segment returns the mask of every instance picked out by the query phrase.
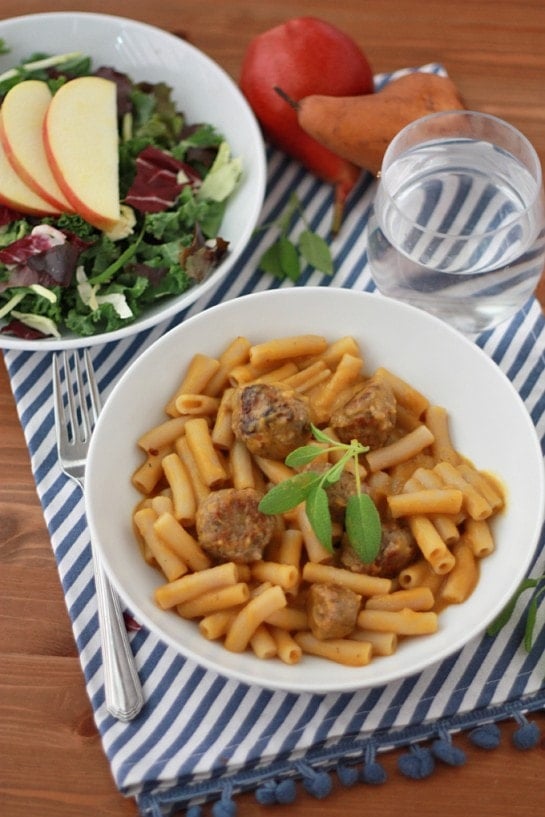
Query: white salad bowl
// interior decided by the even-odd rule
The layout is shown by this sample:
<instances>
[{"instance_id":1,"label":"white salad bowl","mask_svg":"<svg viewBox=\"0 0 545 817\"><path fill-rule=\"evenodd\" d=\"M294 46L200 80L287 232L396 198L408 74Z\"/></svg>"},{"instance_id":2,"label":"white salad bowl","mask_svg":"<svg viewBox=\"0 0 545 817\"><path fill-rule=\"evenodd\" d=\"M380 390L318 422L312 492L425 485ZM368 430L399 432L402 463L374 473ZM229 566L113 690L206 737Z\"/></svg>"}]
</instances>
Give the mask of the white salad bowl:
<instances>
[{"instance_id":1,"label":"white salad bowl","mask_svg":"<svg viewBox=\"0 0 545 817\"><path fill-rule=\"evenodd\" d=\"M250 295L217 305L186 320L155 342L129 368L110 393L93 436L86 477L86 506L92 539L112 581L137 620L180 653L217 672L251 684L297 692L322 693L375 686L412 675L456 652L486 629L512 595L527 570L538 541L544 513L545 489L542 456L536 431L522 401L507 378L482 350L451 328L423 311L377 295L336 288L284 288ZM440 613L437 633L403 641L394 655L373 659L367 667L352 668L305 655L299 664L289 666L276 659L262 661L249 652L234 655L217 643L204 640L195 624L157 607L153 599L154 589L164 582L157 570L145 564L133 535L131 513L141 497L131 484L131 475L144 459L135 441L145 431L166 418L164 410L192 356L198 351L215 357L236 334L255 342L298 333L319 333L331 340L350 334L360 343L369 373L377 366L388 367L449 412L451 433L456 447L478 467L498 477L507 492L506 509L492 521L496 550L481 562L479 583L467 602L449 607Z\"/></svg>"},{"instance_id":2,"label":"white salad bowl","mask_svg":"<svg viewBox=\"0 0 545 817\"><path fill-rule=\"evenodd\" d=\"M174 35L143 23L114 16L74 11L31 15L0 21L0 36L9 50L0 56L0 74L35 53L63 54L69 51L79 51L90 56L94 69L104 65L126 73L135 81L164 82L173 89L173 100L190 123L206 122L216 127L230 145L232 156L242 159L243 176L227 207L219 235L229 242L229 252L210 276L181 295L163 299L148 309L131 324L117 330L88 337L66 334L60 339L26 340L0 333L0 347L27 350L49 350L86 346L117 340L148 328L168 319L191 304L218 283L235 263L249 241L261 211L266 187L266 160L263 139L252 111L236 84L221 67L201 51Z\"/></svg>"}]
</instances>

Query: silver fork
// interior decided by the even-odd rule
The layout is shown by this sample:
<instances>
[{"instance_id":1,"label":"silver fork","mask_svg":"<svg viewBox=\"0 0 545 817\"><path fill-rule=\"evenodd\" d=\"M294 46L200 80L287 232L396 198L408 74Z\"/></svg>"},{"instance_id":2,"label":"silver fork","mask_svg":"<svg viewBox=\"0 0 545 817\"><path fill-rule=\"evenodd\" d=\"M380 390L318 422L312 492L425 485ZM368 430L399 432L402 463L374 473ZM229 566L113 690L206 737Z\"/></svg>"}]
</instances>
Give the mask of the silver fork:
<instances>
[{"instance_id":1,"label":"silver fork","mask_svg":"<svg viewBox=\"0 0 545 817\"><path fill-rule=\"evenodd\" d=\"M83 489L86 459L92 431L101 407L100 398L89 352L86 348L81 357L77 351L70 357L66 351L53 356L53 382L55 406L55 421L58 452L62 470ZM137 715L145 701L130 646L119 600L105 574L91 543L98 607L99 626L104 667L106 707L115 718L128 722ZM61 369L65 375L61 379Z\"/></svg>"}]
</instances>

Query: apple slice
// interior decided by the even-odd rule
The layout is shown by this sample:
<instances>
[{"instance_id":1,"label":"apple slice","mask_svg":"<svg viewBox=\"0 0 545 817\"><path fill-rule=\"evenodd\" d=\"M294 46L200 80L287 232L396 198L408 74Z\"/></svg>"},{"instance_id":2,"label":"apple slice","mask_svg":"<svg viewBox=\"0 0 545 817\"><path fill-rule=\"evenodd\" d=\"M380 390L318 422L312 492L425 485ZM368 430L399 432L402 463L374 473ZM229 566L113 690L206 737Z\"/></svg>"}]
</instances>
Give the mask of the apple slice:
<instances>
[{"instance_id":1,"label":"apple slice","mask_svg":"<svg viewBox=\"0 0 545 817\"><path fill-rule=\"evenodd\" d=\"M60 211L40 196L21 179L12 166L4 150L0 139L0 202L10 208L22 213L39 216L48 215L58 215ZM0 116L0 128L1 126L1 114Z\"/></svg>"},{"instance_id":2,"label":"apple slice","mask_svg":"<svg viewBox=\"0 0 545 817\"><path fill-rule=\"evenodd\" d=\"M110 230L120 218L116 85L111 81L97 76L85 76L70 80L55 93L50 103L45 117L43 138L46 154L54 176L64 195L77 213L100 230Z\"/></svg>"},{"instance_id":3,"label":"apple slice","mask_svg":"<svg viewBox=\"0 0 545 817\"><path fill-rule=\"evenodd\" d=\"M47 84L38 80L26 80L12 87L6 95L2 104L2 113L0 131L0 137L6 156L16 172L27 186L61 212L73 212L73 209L61 191L52 173L44 148L42 135L43 123L52 95Z\"/></svg>"}]
</instances>

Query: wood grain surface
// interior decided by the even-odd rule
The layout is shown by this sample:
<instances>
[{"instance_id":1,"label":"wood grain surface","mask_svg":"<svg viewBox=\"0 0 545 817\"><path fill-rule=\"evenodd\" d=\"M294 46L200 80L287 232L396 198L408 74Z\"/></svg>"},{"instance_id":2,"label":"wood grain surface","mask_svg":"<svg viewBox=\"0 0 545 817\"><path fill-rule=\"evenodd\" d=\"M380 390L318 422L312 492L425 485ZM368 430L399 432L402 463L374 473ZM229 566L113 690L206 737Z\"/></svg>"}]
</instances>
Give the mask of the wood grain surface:
<instances>
[{"instance_id":1,"label":"wood grain surface","mask_svg":"<svg viewBox=\"0 0 545 817\"><path fill-rule=\"evenodd\" d=\"M0 815L8 817L133 817L138 813L133 801L122 798L115 786L95 727L49 541L30 470L28 454L2 360L0 367ZM331 21L352 35L365 50L376 73L440 60L459 87L468 107L499 115L521 129L533 142L545 168L545 3L541 0L528 1L446 0L309 0L305 2L221 0L164 0L159 4L141 0L80 3L2 0L0 18L47 11L85 10L131 17L180 34L221 64L234 79L238 80L244 50L252 36L293 16L312 15ZM542 814L545 807L545 743L526 753L514 748L511 739L516 723L503 723L501 748L489 752L475 748L463 734L455 737L456 744L467 751L467 764L456 769L441 765L429 779L417 782L405 779L396 770L397 751L382 757L390 782L380 787L359 786L344 789L335 781L335 791L321 802L299 790L297 802L282 811L293 817L335 817L346 814L379 814L383 817L509 817L521 814ZM272 808L259 806L251 793L238 798L238 817L266 817ZM545 736L545 712L533 716ZM538 294L545 307L545 282L543 278ZM36 49L47 50L47 43L35 43Z\"/></svg>"}]
</instances>

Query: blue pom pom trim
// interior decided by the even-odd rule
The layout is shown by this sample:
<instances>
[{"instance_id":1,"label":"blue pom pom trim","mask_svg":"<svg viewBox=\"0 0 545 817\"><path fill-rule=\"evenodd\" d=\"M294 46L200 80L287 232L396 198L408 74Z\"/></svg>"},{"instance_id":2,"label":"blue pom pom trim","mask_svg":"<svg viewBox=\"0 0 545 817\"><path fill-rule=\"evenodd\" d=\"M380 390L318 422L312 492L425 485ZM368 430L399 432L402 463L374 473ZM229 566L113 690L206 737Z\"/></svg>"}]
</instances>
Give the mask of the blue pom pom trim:
<instances>
[{"instance_id":1,"label":"blue pom pom trim","mask_svg":"<svg viewBox=\"0 0 545 817\"><path fill-rule=\"evenodd\" d=\"M517 725L512 735L512 743L518 750L527 751L538 746L542 738L538 725L526 716L530 712L545 708L545 689L522 701L446 718L440 721L365 735L345 737L328 746L324 745L309 750L303 759L281 758L255 768L247 768L227 776L218 775L202 781L188 783L166 791L141 793L136 799L142 817L169 817L185 808L186 817L203 817L202 803L210 803L212 817L237 817L235 798L238 793L253 791L260 805L288 805L295 801L299 785L317 799L325 799L333 789L332 775L336 773L339 783L344 786L385 784L388 778L387 772L377 758L380 754L393 749L406 748L405 752L398 756L397 767L399 773L412 780L423 780L432 775L438 762L457 768L467 762L466 753L452 740L452 734L463 732L476 748L490 751L501 744L501 732L497 722L514 719Z\"/></svg>"}]
</instances>

